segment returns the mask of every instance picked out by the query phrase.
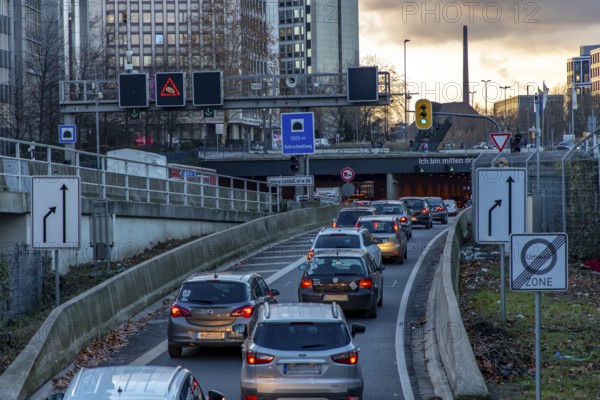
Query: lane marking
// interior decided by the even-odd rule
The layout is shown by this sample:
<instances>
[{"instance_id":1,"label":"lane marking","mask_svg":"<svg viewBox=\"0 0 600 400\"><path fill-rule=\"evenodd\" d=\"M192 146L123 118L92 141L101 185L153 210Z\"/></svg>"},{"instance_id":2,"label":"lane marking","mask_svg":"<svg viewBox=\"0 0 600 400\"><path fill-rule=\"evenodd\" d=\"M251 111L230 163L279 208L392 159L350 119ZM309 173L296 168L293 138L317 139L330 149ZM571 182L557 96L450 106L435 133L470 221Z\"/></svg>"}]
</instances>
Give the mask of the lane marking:
<instances>
[{"instance_id":1,"label":"lane marking","mask_svg":"<svg viewBox=\"0 0 600 400\"><path fill-rule=\"evenodd\" d=\"M446 228L432 239L427 245L417 261L405 286L401 300L396 325L397 327L395 340L396 362L399 376L405 399L413 399L414 397L410 380L408 373L408 367L405 355L405 343L404 339L405 333L405 329L404 324L406 320L406 313L408 305L408 299L414 282L425 257L431 250L432 244L436 242L440 236L444 234L449 229Z\"/></svg>"}]
</instances>

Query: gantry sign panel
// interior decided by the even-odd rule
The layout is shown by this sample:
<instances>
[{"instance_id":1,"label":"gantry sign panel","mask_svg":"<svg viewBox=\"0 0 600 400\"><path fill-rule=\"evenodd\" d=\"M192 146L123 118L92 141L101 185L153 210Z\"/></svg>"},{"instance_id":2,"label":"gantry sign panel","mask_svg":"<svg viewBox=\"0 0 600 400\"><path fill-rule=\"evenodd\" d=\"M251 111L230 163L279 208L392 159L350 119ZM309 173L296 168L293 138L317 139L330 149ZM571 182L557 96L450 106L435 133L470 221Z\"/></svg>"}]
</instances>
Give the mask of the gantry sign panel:
<instances>
[{"instance_id":1,"label":"gantry sign panel","mask_svg":"<svg viewBox=\"0 0 600 400\"><path fill-rule=\"evenodd\" d=\"M193 105L202 107L213 106L223 106L223 87L222 83L223 77L222 71L205 71L201 72L193 72Z\"/></svg>"},{"instance_id":2,"label":"gantry sign panel","mask_svg":"<svg viewBox=\"0 0 600 400\"><path fill-rule=\"evenodd\" d=\"M156 73L156 83L155 87L156 93L155 95L157 107L183 107L186 105L185 74L182 72L162 72L160 73Z\"/></svg>"},{"instance_id":3,"label":"gantry sign panel","mask_svg":"<svg viewBox=\"0 0 600 400\"><path fill-rule=\"evenodd\" d=\"M146 108L149 106L149 102L147 78L148 78L146 73L132 73L128 74L119 74L119 108Z\"/></svg>"}]
</instances>

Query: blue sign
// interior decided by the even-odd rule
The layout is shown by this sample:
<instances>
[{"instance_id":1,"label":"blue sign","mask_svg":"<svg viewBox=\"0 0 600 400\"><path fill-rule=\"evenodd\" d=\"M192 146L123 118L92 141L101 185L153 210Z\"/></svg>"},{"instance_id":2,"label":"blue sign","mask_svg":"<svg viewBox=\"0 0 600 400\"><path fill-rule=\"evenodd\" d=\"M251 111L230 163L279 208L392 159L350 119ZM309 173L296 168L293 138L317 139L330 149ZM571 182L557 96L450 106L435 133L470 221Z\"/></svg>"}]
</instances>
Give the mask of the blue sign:
<instances>
[{"instance_id":1,"label":"blue sign","mask_svg":"<svg viewBox=\"0 0 600 400\"><path fill-rule=\"evenodd\" d=\"M282 155L289 155L315 154L314 123L314 113L309 112L305 113L281 113L281 123Z\"/></svg>"},{"instance_id":2,"label":"blue sign","mask_svg":"<svg viewBox=\"0 0 600 400\"><path fill-rule=\"evenodd\" d=\"M76 126L74 125L59 125L59 143L76 143L76 139L77 135L76 130Z\"/></svg>"}]
</instances>

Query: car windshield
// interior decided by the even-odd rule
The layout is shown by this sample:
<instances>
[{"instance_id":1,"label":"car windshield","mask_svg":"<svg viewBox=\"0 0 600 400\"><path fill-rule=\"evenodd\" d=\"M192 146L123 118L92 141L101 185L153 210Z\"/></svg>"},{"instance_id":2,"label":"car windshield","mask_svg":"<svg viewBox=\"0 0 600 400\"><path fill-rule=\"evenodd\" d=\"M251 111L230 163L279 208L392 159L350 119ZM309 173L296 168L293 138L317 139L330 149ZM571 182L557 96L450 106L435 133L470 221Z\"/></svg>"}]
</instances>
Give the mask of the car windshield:
<instances>
[{"instance_id":1,"label":"car windshield","mask_svg":"<svg viewBox=\"0 0 600 400\"><path fill-rule=\"evenodd\" d=\"M339 216L337 220L338 225L342 224L343 225L354 225L360 216L365 215L372 215L373 213L368 210L355 210L349 211L340 212Z\"/></svg>"},{"instance_id":2,"label":"car windshield","mask_svg":"<svg viewBox=\"0 0 600 400\"><path fill-rule=\"evenodd\" d=\"M312 276L318 275L321 276L346 275L355 275L366 276L366 271L361 259L357 257L314 257L310 262L307 271L307 275Z\"/></svg>"},{"instance_id":3,"label":"car windshield","mask_svg":"<svg viewBox=\"0 0 600 400\"><path fill-rule=\"evenodd\" d=\"M319 235L316 240L314 246L315 249L322 248L361 248L360 240L358 235L336 234L330 235Z\"/></svg>"},{"instance_id":4,"label":"car windshield","mask_svg":"<svg viewBox=\"0 0 600 400\"><path fill-rule=\"evenodd\" d=\"M368 229L371 233L375 234L380 233L395 233L396 231L394 228L395 224L391 221L360 221L358 226Z\"/></svg>"},{"instance_id":5,"label":"car windshield","mask_svg":"<svg viewBox=\"0 0 600 400\"><path fill-rule=\"evenodd\" d=\"M186 282L183 286L178 299L179 301L203 304L226 304L243 302L249 298L248 287L243 284L234 282L216 281L205 281L203 282Z\"/></svg>"},{"instance_id":6,"label":"car windshield","mask_svg":"<svg viewBox=\"0 0 600 400\"><path fill-rule=\"evenodd\" d=\"M440 199L435 198L431 198L430 197L429 202L432 206L438 206L443 204L442 200Z\"/></svg>"},{"instance_id":7,"label":"car windshield","mask_svg":"<svg viewBox=\"0 0 600 400\"><path fill-rule=\"evenodd\" d=\"M253 340L259 346L271 349L287 351L296 351L312 349L317 351L326 350L342 347L348 345L351 339L347 329L340 323L289 322L285 323L262 323L258 324L255 333Z\"/></svg>"},{"instance_id":8,"label":"car windshield","mask_svg":"<svg viewBox=\"0 0 600 400\"><path fill-rule=\"evenodd\" d=\"M386 215L394 215L403 214L404 212L401 206L395 205L380 205L377 207L379 214Z\"/></svg>"}]
</instances>

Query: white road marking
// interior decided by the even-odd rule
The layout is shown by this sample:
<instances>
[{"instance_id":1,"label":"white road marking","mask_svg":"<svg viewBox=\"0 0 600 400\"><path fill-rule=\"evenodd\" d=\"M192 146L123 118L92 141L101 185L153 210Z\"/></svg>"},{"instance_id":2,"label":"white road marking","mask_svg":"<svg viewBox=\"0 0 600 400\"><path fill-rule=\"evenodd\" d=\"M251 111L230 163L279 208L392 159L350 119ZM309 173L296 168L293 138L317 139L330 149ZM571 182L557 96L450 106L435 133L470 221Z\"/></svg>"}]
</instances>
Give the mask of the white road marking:
<instances>
[{"instance_id":1,"label":"white road marking","mask_svg":"<svg viewBox=\"0 0 600 400\"><path fill-rule=\"evenodd\" d=\"M398 313L396 334L395 341L396 361L401 384L405 399L413 399L414 397L407 367L407 362L404 351L405 345L404 341L405 329L406 312L408 305L408 299L417 274L423 262L424 258L431 249L432 245L447 229L445 229L430 241L418 259L404 289Z\"/></svg>"}]
</instances>

